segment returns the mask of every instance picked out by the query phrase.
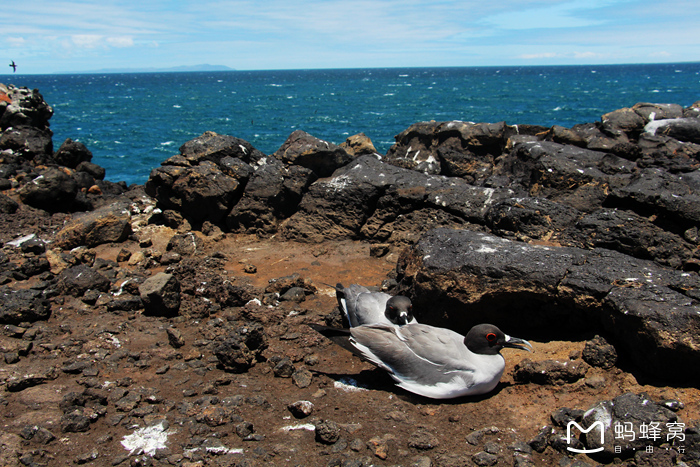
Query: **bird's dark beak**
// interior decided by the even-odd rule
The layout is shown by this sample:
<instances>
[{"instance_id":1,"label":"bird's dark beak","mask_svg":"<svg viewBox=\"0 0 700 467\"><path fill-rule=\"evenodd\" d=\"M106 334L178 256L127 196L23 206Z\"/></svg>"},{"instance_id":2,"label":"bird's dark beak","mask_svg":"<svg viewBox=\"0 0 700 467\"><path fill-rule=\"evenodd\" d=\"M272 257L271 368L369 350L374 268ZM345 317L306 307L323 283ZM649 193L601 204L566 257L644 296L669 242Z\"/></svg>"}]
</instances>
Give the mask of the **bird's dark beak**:
<instances>
[{"instance_id":1,"label":"bird's dark beak","mask_svg":"<svg viewBox=\"0 0 700 467\"><path fill-rule=\"evenodd\" d=\"M525 350L529 352L533 351L532 345L527 341L523 339L512 337L508 335L505 335L505 340L504 347L517 348L515 349Z\"/></svg>"},{"instance_id":2,"label":"bird's dark beak","mask_svg":"<svg viewBox=\"0 0 700 467\"><path fill-rule=\"evenodd\" d=\"M397 320L398 320L400 325L404 325L408 323L408 317L407 313L403 312L401 312L398 317Z\"/></svg>"}]
</instances>

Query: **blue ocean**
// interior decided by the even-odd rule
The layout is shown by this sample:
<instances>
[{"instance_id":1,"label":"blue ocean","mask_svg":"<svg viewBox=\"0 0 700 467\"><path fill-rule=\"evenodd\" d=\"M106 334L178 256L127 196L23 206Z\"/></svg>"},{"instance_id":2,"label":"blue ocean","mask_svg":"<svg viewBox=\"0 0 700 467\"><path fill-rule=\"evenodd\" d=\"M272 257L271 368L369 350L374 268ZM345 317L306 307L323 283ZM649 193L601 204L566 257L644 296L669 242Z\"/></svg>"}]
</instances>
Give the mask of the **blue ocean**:
<instances>
[{"instance_id":1,"label":"blue ocean","mask_svg":"<svg viewBox=\"0 0 700 467\"><path fill-rule=\"evenodd\" d=\"M266 154L274 153L294 130L301 129L316 137L338 144L351 135L362 132L369 136L379 152L385 153L394 142L394 136L415 122L452 120L570 126L599 120L604 113L640 102L675 103L687 107L700 99L700 63L678 64L578 66L352 69L170 73L23 75L0 76L0 82L38 89L55 111L51 121L55 150L67 137L84 143L93 154L93 161L106 169L108 181L144 184L150 171L178 151L183 143L208 131L242 138Z\"/></svg>"}]
</instances>

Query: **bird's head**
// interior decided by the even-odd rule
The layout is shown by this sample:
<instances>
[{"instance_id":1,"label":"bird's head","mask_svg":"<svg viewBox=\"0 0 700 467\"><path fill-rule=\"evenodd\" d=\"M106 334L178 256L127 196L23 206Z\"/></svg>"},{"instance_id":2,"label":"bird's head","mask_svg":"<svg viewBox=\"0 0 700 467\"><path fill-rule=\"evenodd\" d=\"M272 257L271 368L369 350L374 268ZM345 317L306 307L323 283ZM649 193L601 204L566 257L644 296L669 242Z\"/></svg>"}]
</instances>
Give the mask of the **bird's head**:
<instances>
[{"instance_id":1,"label":"bird's head","mask_svg":"<svg viewBox=\"0 0 700 467\"><path fill-rule=\"evenodd\" d=\"M397 295L399 296L394 296L389 299L386 304L385 313L386 318L393 323L399 325L399 326L407 324L413 320L413 312L411 300L405 296Z\"/></svg>"},{"instance_id":2,"label":"bird's head","mask_svg":"<svg viewBox=\"0 0 700 467\"><path fill-rule=\"evenodd\" d=\"M472 328L465 337L464 342L465 346L471 351L477 354L490 355L494 355L499 353L502 348L509 347L523 350L532 351L532 345L526 340L509 336L501 331L497 326L490 324L480 324Z\"/></svg>"}]
</instances>

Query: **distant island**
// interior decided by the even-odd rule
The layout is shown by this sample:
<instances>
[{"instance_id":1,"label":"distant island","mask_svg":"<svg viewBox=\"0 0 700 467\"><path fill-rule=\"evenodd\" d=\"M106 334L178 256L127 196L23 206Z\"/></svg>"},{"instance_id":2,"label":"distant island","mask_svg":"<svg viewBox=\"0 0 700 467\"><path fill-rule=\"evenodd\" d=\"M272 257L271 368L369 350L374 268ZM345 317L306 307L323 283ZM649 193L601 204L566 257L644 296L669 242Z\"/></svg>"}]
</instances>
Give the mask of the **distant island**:
<instances>
[{"instance_id":1,"label":"distant island","mask_svg":"<svg viewBox=\"0 0 700 467\"><path fill-rule=\"evenodd\" d=\"M78 72L80 73L146 73L169 72L201 72L224 71L235 71L235 69L222 65L199 64L201 65L184 66L180 66L165 68L114 68L86 71Z\"/></svg>"}]
</instances>

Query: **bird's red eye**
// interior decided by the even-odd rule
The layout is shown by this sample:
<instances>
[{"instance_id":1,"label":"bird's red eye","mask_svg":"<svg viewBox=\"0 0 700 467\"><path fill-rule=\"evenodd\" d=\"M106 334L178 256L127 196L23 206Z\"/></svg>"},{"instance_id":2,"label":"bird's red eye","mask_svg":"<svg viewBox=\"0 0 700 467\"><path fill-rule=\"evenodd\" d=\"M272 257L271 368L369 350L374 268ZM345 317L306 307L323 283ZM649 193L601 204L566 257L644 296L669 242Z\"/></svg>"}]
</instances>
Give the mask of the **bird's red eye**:
<instances>
[{"instance_id":1,"label":"bird's red eye","mask_svg":"<svg viewBox=\"0 0 700 467\"><path fill-rule=\"evenodd\" d=\"M495 342L497 339L497 337L495 333L488 333L486 336L487 341L491 343Z\"/></svg>"}]
</instances>

